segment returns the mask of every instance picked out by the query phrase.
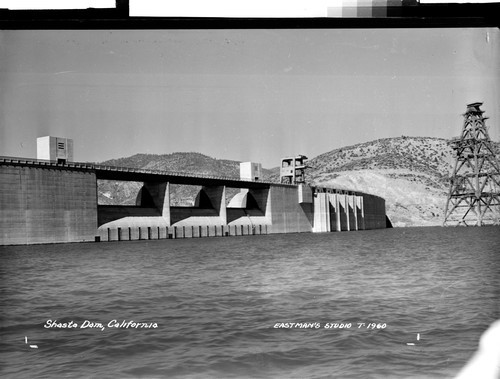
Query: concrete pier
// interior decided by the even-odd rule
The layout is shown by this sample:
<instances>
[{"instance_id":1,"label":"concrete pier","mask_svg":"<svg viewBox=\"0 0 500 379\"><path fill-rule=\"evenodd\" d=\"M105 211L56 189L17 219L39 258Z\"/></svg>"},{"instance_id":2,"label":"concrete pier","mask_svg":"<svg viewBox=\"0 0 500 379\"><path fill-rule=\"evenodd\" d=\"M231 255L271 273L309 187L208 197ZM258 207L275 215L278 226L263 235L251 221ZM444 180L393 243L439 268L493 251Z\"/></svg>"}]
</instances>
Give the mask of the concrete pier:
<instances>
[{"instance_id":1,"label":"concrete pier","mask_svg":"<svg viewBox=\"0 0 500 379\"><path fill-rule=\"evenodd\" d=\"M376 196L349 191L323 188L317 188L315 193L314 210L314 219L313 232L348 231L356 231L360 230L385 228L386 219L385 208L385 200ZM369 205L365 209L365 204Z\"/></svg>"}]
</instances>

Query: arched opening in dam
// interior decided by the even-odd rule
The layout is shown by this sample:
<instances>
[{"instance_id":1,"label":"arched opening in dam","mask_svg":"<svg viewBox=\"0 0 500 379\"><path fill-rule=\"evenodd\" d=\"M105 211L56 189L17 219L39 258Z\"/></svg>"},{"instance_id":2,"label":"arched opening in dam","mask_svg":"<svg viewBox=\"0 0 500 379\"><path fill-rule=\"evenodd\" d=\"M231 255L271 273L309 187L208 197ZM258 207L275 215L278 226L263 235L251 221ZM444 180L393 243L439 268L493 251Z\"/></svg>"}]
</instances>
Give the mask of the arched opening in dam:
<instances>
[{"instance_id":1,"label":"arched opening in dam","mask_svg":"<svg viewBox=\"0 0 500 379\"><path fill-rule=\"evenodd\" d=\"M271 220L266 211L268 207L269 187L261 188L241 188L245 182L238 182L239 186L182 184L159 181L132 182L124 180L112 180L101 184L100 194L111 187L118 195L113 199L115 204L110 204L109 195L105 200L106 204L98 204L98 227L101 235L101 240L148 239L161 233L186 237L201 236L260 234L267 233Z\"/></svg>"}]
</instances>

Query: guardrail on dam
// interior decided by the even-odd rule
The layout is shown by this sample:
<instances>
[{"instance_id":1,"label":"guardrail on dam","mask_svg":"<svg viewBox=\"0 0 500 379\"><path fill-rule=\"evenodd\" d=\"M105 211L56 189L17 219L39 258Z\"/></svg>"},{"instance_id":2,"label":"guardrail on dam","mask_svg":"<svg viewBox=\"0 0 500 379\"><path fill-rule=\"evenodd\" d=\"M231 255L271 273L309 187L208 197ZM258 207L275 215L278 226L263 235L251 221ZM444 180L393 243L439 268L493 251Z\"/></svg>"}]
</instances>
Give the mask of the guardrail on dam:
<instances>
[{"instance_id":1,"label":"guardrail on dam","mask_svg":"<svg viewBox=\"0 0 500 379\"><path fill-rule=\"evenodd\" d=\"M283 233L346 231L386 228L385 200L380 197L359 192L301 185L294 185L161 171L112 167L86 163L69 163L59 164L55 162L21 158L0 157L0 245L72 242L204 237ZM97 198L97 180L139 181L144 183L136 206L116 205L99 205ZM171 206L169 189L172 184L201 186L194 207ZM226 188L237 188L241 190L228 204L226 200Z\"/></svg>"}]
</instances>

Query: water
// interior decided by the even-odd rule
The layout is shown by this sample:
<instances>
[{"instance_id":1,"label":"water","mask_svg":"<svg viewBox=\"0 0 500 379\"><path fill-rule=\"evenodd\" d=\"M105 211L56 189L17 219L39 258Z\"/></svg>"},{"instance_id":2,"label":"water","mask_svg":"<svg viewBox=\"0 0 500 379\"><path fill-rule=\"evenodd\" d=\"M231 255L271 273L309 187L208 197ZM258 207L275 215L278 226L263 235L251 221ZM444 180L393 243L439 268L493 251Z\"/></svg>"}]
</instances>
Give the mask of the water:
<instances>
[{"instance_id":1,"label":"water","mask_svg":"<svg viewBox=\"0 0 500 379\"><path fill-rule=\"evenodd\" d=\"M1 311L0 375L5 378L54 378L63 377L136 378L452 378L476 349L479 337L491 322L500 317L500 253L499 248L500 228L443 228L437 227L317 234L299 234L172 240L5 247L0 247L0 293ZM111 320L156 323L158 328L107 327ZM276 323L319 323L319 328L275 328ZM78 328L44 328L48 320L77 324ZM326 323L351 323L351 328L325 329ZM85 321L102 324L104 328L80 328ZM375 323L375 329L365 328L370 323Z\"/></svg>"}]
</instances>

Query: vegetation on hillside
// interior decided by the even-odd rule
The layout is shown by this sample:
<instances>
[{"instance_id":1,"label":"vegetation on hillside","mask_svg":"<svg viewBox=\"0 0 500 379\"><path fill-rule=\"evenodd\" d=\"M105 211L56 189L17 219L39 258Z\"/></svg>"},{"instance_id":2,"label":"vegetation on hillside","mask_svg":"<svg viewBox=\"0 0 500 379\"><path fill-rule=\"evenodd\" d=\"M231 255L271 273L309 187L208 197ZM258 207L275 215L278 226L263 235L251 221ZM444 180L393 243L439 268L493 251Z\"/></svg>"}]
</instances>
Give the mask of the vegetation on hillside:
<instances>
[{"instance_id":1,"label":"vegetation on hillside","mask_svg":"<svg viewBox=\"0 0 500 379\"><path fill-rule=\"evenodd\" d=\"M386 138L333 150L309 161L308 177L312 184L345 188L375 194L385 198L387 213L395 226L402 226L440 225L443 221L444 211L449 185L449 178L452 172L455 159L448 140L436 138L403 136L398 138ZM498 154L500 144L495 143L495 148Z\"/></svg>"},{"instance_id":2,"label":"vegetation on hillside","mask_svg":"<svg viewBox=\"0 0 500 379\"><path fill-rule=\"evenodd\" d=\"M385 198L388 216L395 226L440 225L442 221L450 177L454 162L453 152L447 140L438 138L401 136L397 138L386 138L336 149L309 160L306 175L307 181L313 185L349 189L375 194ZM228 160L218 160L199 153L174 153L165 155L139 154L130 157L111 160L101 163L106 165L172 171L239 178L239 162ZM135 204L135 200L142 183L103 181L99 182L99 204ZM171 190L171 205L192 205L199 188L194 186L172 185ZM279 167L263 171L263 180L279 182ZM239 190L227 189L227 202ZM497 154L500 150L500 143L494 143Z\"/></svg>"},{"instance_id":3,"label":"vegetation on hillside","mask_svg":"<svg viewBox=\"0 0 500 379\"><path fill-rule=\"evenodd\" d=\"M213 176L236 178L240 177L240 170L238 161L216 159L199 153L179 152L177 153L161 155L153 154L137 154L129 157L110 160L100 163L104 165L166 171L199 174ZM99 204L108 204L135 205L138 192L142 188L142 183L136 182L100 181L98 186L99 200ZM189 206L193 205L197 194L201 188L197 186L177 185L172 185L170 189L171 201L171 205L176 206ZM227 189L226 193L228 201L240 190L234 189ZM263 170L264 176L269 170Z\"/></svg>"}]
</instances>

